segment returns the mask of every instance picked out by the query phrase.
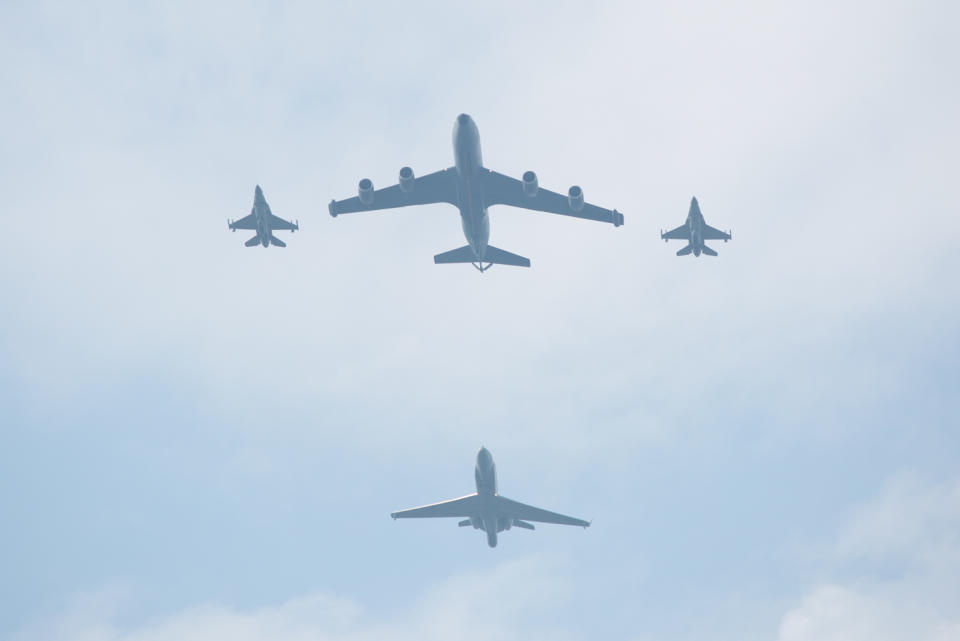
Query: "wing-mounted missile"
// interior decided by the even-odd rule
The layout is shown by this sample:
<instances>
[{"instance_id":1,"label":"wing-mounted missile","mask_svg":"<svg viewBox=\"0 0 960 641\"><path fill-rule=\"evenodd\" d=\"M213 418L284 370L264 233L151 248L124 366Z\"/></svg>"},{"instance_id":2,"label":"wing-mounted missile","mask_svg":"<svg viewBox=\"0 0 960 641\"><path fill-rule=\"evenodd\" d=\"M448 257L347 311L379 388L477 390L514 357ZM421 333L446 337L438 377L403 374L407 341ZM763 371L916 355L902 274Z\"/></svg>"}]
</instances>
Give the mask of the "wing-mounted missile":
<instances>
[{"instance_id":1,"label":"wing-mounted missile","mask_svg":"<svg viewBox=\"0 0 960 641\"><path fill-rule=\"evenodd\" d=\"M537 175L532 171L525 171L522 176L522 184L525 195L529 197L536 197L539 188Z\"/></svg>"},{"instance_id":2,"label":"wing-mounted missile","mask_svg":"<svg viewBox=\"0 0 960 641\"><path fill-rule=\"evenodd\" d=\"M229 219L227 219L228 224L228 228L233 232L236 232L236 230L233 226L233 220Z\"/></svg>"},{"instance_id":3,"label":"wing-mounted missile","mask_svg":"<svg viewBox=\"0 0 960 641\"><path fill-rule=\"evenodd\" d=\"M582 188L576 185L569 188L568 193L568 201L571 209L575 212L580 212L584 206L584 196Z\"/></svg>"},{"instance_id":4,"label":"wing-mounted missile","mask_svg":"<svg viewBox=\"0 0 960 641\"><path fill-rule=\"evenodd\" d=\"M358 185L358 195L360 202L364 205L369 205L373 203L374 199L374 189L372 181L368 178L363 178Z\"/></svg>"},{"instance_id":5,"label":"wing-mounted missile","mask_svg":"<svg viewBox=\"0 0 960 641\"><path fill-rule=\"evenodd\" d=\"M413 191L415 183L414 173L411 167L405 166L400 169L399 174L399 185L402 192L409 193Z\"/></svg>"},{"instance_id":6,"label":"wing-mounted missile","mask_svg":"<svg viewBox=\"0 0 960 641\"><path fill-rule=\"evenodd\" d=\"M291 229L291 233L292 233L296 232L299 228L299 221L297 218L294 222L293 228Z\"/></svg>"}]
</instances>

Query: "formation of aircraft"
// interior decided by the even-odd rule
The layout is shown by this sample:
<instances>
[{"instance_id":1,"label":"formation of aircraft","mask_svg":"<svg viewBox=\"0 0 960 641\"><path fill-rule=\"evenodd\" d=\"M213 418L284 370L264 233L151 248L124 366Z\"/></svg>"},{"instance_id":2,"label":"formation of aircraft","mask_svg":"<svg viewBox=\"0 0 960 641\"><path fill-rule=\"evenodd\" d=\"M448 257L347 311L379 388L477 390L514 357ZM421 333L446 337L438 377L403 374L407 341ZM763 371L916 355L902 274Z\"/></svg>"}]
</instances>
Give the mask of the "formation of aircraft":
<instances>
[{"instance_id":1,"label":"formation of aircraft","mask_svg":"<svg viewBox=\"0 0 960 641\"><path fill-rule=\"evenodd\" d=\"M456 117L453 130L454 166L416 178L412 168L406 165L399 170L398 184L377 190L369 178L359 180L357 197L329 202L328 211L333 218L343 214L439 203L447 203L458 208L467 245L434 256L435 264L470 263L482 273L495 264L530 267L530 259L490 245L489 206L503 205L609 223L617 227L624 225L623 213L586 203L582 187L575 185L569 188L566 196L540 187L537 175L532 171L525 171L519 180L483 167L478 126L467 113ZM273 235L274 230L297 231L299 225L273 215L258 184L251 214L237 221L227 221L232 232L241 229L255 230L257 235L245 242L246 246L260 245L286 247L285 243ZM688 244L677 252L678 257L690 254L716 256L717 252L705 244L705 240L731 240L732 234L707 225L694 196L685 224L661 235L664 242L673 239L686 240Z\"/></svg>"},{"instance_id":2,"label":"formation of aircraft","mask_svg":"<svg viewBox=\"0 0 960 641\"><path fill-rule=\"evenodd\" d=\"M496 547L499 533L515 527L532 530L536 528L529 521L589 527L590 522L541 509L511 500L500 495L497 490L496 471L492 456L485 447L481 447L476 458L475 472L476 492L464 497L391 513L391 518L441 518L445 517L464 518L457 524L461 527L471 526L486 533L488 545L492 548Z\"/></svg>"},{"instance_id":3,"label":"formation of aircraft","mask_svg":"<svg viewBox=\"0 0 960 641\"><path fill-rule=\"evenodd\" d=\"M694 197L691 201L689 212L684 224L666 233L661 232L661 237L665 242L671 239L687 240L688 244L677 252L678 257L692 253L699 258L701 252L711 256L716 256L717 252L705 244L705 240L722 240L726 242L733 237L730 232L721 231L706 224L704 217L700 210L698 200Z\"/></svg>"},{"instance_id":4,"label":"formation of aircraft","mask_svg":"<svg viewBox=\"0 0 960 641\"><path fill-rule=\"evenodd\" d=\"M227 220L229 229L234 232L239 229L256 230L256 235L244 243L249 247L259 244L266 248L271 244L281 247L286 247L286 243L273 236L273 230L287 230L294 232L299 229L298 223L290 222L273 215L258 184L255 189L254 203L250 214L236 221Z\"/></svg>"},{"instance_id":5,"label":"formation of aircraft","mask_svg":"<svg viewBox=\"0 0 960 641\"><path fill-rule=\"evenodd\" d=\"M407 166L400 168L397 184L376 191L370 178L359 181L357 196L340 201L331 200L328 210L333 217L343 214L446 202L458 208L467 245L434 256L435 264L470 263L482 273L494 265L530 266L530 259L489 245L489 206L504 205L609 223L619 228L624 222L623 213L586 203L581 186L571 186L565 195L540 188L536 174L526 170L519 180L493 171L483 166L478 127L468 114L460 114L456 119L453 131L454 166L419 177ZM485 531L489 547L496 548L499 533L516 527L533 530L535 522L589 527L590 522L517 502L500 495L497 489L496 470L491 453L483 446L477 454L475 469L476 493L459 498L391 513L392 519L448 517L461 518L458 525ZM251 213L242 219L227 222L231 232L240 229L255 230L256 234L244 245L287 246L272 234L277 230L297 231L300 225L274 216L258 184ZM714 257L718 253L706 245L705 240L730 240L731 234L707 225L694 196L685 224L661 235L665 242L672 239L687 240L687 245L677 252L677 256L706 254Z\"/></svg>"}]
</instances>

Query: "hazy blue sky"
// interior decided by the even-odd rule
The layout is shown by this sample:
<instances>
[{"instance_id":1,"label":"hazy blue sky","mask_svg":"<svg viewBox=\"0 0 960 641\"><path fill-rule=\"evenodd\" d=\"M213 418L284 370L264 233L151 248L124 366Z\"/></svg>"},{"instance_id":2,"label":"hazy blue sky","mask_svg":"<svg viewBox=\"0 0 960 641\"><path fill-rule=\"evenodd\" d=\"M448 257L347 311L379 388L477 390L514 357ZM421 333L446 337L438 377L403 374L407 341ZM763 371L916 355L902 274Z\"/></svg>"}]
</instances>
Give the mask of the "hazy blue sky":
<instances>
[{"instance_id":1,"label":"hazy blue sky","mask_svg":"<svg viewBox=\"0 0 960 641\"><path fill-rule=\"evenodd\" d=\"M960 638L960 436L956 408L960 386L960 215L955 193L960 104L956 2L669 3L366 3L56 3L7 1L0 6L0 214L6 239L0 266L0 637L21 641L238 641L508 639L954 641ZM330 219L327 201L352 196L362 176L386 187L407 163L421 174L452 165L451 129L461 111L476 118L488 167L514 175L533 168L547 189L581 184L589 201L625 212L624 228L499 207L491 210L492 244L532 258L532 269L434 266L432 255L463 245L458 215L447 205ZM453 521L390 522L390 511L471 492L473 456L482 444L493 452L505 496L593 520L591 529L549 527L505 533L497 550ZM247 248L224 222L247 214L258 182L276 214L302 222L286 250ZM681 223L695 194L709 223L734 232L718 258L678 259L657 233Z\"/></svg>"}]
</instances>

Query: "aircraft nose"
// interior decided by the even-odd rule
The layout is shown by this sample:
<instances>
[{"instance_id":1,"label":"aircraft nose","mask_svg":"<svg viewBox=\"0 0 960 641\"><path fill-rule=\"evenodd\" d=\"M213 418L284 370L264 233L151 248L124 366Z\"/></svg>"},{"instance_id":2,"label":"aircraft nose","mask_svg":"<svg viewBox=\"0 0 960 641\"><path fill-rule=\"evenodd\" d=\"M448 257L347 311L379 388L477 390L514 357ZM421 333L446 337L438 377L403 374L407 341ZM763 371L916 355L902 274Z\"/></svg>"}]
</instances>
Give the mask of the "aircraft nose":
<instances>
[{"instance_id":1,"label":"aircraft nose","mask_svg":"<svg viewBox=\"0 0 960 641\"><path fill-rule=\"evenodd\" d=\"M489 451L485 447L481 447L477 455L477 461L479 465L483 468L489 467L490 463L492 460L492 456Z\"/></svg>"},{"instance_id":2,"label":"aircraft nose","mask_svg":"<svg viewBox=\"0 0 960 641\"><path fill-rule=\"evenodd\" d=\"M464 113L462 113L457 117L457 121L459 125L464 125L468 124L471 120L470 116Z\"/></svg>"}]
</instances>

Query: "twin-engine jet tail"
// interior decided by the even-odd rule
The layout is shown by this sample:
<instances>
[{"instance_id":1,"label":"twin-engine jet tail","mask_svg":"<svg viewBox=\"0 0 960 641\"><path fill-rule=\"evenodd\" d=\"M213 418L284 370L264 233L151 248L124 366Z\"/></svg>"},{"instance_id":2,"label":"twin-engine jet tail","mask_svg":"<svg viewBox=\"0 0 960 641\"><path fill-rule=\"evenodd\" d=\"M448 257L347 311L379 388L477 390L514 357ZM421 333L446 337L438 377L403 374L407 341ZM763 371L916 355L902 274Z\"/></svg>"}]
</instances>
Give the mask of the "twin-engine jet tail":
<instances>
[{"instance_id":1,"label":"twin-engine jet tail","mask_svg":"<svg viewBox=\"0 0 960 641\"><path fill-rule=\"evenodd\" d=\"M693 250L693 245L689 244L676 252L676 256L684 256L690 254Z\"/></svg>"},{"instance_id":2,"label":"twin-engine jet tail","mask_svg":"<svg viewBox=\"0 0 960 641\"><path fill-rule=\"evenodd\" d=\"M496 264L526 267L530 267L530 260L526 258L492 246L487 246L482 261L478 261L477 257L469 245L433 256L435 264L470 263L474 265L483 272L492 265Z\"/></svg>"}]
</instances>

